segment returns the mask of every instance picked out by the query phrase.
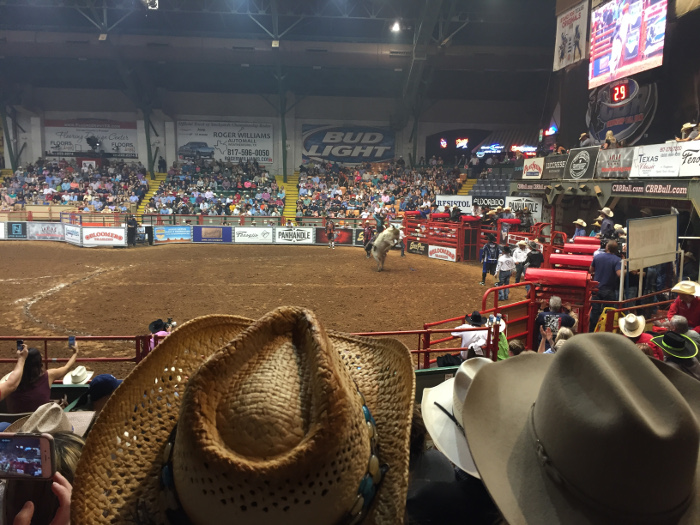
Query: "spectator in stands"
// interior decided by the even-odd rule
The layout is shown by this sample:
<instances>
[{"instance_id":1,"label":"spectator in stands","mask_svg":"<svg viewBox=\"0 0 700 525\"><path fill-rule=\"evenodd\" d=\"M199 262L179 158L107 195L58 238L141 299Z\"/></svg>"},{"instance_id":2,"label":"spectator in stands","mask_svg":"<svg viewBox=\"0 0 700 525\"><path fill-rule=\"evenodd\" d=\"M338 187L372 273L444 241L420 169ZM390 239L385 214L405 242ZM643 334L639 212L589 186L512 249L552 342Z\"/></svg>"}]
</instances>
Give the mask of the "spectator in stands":
<instances>
[{"instance_id":1,"label":"spectator in stands","mask_svg":"<svg viewBox=\"0 0 700 525\"><path fill-rule=\"evenodd\" d=\"M621 260L618 254L619 250L617 241L607 241L605 252L594 256L589 271L593 276L593 279L598 282L598 290L594 297L597 301L613 301L617 300L619 289L619 281L621 270ZM594 332L596 325L605 305L604 303L594 303L591 310L590 319L589 332Z\"/></svg>"},{"instance_id":2,"label":"spectator in stands","mask_svg":"<svg viewBox=\"0 0 700 525\"><path fill-rule=\"evenodd\" d=\"M553 354L557 353L562 347L565 341L575 336L572 330L566 327L560 327L555 338L550 327L544 328L540 326L540 335L541 337L538 349L538 353ZM545 350L545 346L549 346L549 348Z\"/></svg>"},{"instance_id":3,"label":"spectator in stands","mask_svg":"<svg viewBox=\"0 0 700 525\"><path fill-rule=\"evenodd\" d=\"M561 327L575 329L577 322L577 317L569 311L565 311L560 297L556 296L551 296L549 302L549 308L537 315L534 325L534 339L535 347L539 347L542 333L547 329L551 330L552 338L556 338ZM545 349L549 349L551 346L547 340L545 343Z\"/></svg>"},{"instance_id":4,"label":"spectator in stands","mask_svg":"<svg viewBox=\"0 0 700 525\"><path fill-rule=\"evenodd\" d=\"M614 213L609 207L605 207L601 210L598 211L604 216L601 224L600 237L604 239L610 239L614 237L615 225L613 218Z\"/></svg>"},{"instance_id":5,"label":"spectator in stands","mask_svg":"<svg viewBox=\"0 0 700 525\"><path fill-rule=\"evenodd\" d=\"M26 344L22 344L21 348L17 350L17 361L13 370L4 378L4 381L0 383L0 401L11 395L19 386L23 375L24 367L28 354L28 348ZM0 432L4 429L0 428Z\"/></svg>"},{"instance_id":6,"label":"spectator in stands","mask_svg":"<svg viewBox=\"0 0 700 525\"><path fill-rule=\"evenodd\" d=\"M621 333L636 344L647 344L651 349L654 357L663 361L663 352L658 346L652 343L652 334L645 332L646 320L643 316L630 313L619 319L618 324ZM678 326L681 326L680 321ZM686 327L687 329L687 320Z\"/></svg>"},{"instance_id":7,"label":"spectator in stands","mask_svg":"<svg viewBox=\"0 0 700 525\"><path fill-rule=\"evenodd\" d=\"M498 278L498 286L504 286L510 284L510 278L515 268L515 263L509 246L506 245L501 248L501 254L498 259L496 269L496 274ZM498 290L499 300L507 300L509 297L509 289Z\"/></svg>"},{"instance_id":8,"label":"spectator in stands","mask_svg":"<svg viewBox=\"0 0 700 525\"><path fill-rule=\"evenodd\" d=\"M525 268L525 263L529 252L528 245L527 241L523 240L519 240L513 252L513 258L515 265L515 284L519 283L524 272Z\"/></svg>"},{"instance_id":9,"label":"spectator in stands","mask_svg":"<svg viewBox=\"0 0 700 525\"><path fill-rule=\"evenodd\" d=\"M22 378L18 387L7 399L8 412L13 413L19 413L32 412L40 406L49 402L51 385L55 380L63 378L71 369L77 357L78 351L78 342L70 347L72 354L67 363L62 367L44 370L41 352L35 348L29 348L22 372Z\"/></svg>"},{"instance_id":10,"label":"spectator in stands","mask_svg":"<svg viewBox=\"0 0 700 525\"><path fill-rule=\"evenodd\" d=\"M519 355L525 351L525 345L522 340L517 339L513 339L508 343L508 347L509 357L513 357Z\"/></svg>"},{"instance_id":11,"label":"spectator in stands","mask_svg":"<svg viewBox=\"0 0 700 525\"><path fill-rule=\"evenodd\" d=\"M583 148L586 147L592 146L594 145L593 141L587 132L585 132L580 135L579 140L579 147Z\"/></svg>"},{"instance_id":12,"label":"spectator in stands","mask_svg":"<svg viewBox=\"0 0 700 525\"><path fill-rule=\"evenodd\" d=\"M99 374L90 381L89 394L92 410L99 414L111 395L122 382L110 374Z\"/></svg>"},{"instance_id":13,"label":"spectator in stands","mask_svg":"<svg viewBox=\"0 0 700 525\"><path fill-rule=\"evenodd\" d=\"M689 326L694 327L700 326L700 299L695 296L696 292L696 288L695 284L689 281L682 281L675 285L671 290L671 292L679 294L669 308L667 316L670 322L674 316L679 315L685 317Z\"/></svg>"},{"instance_id":14,"label":"spectator in stands","mask_svg":"<svg viewBox=\"0 0 700 525\"><path fill-rule=\"evenodd\" d=\"M676 142L682 142L696 140L700 135L697 124L687 123L682 126L681 131L681 137L675 137Z\"/></svg>"},{"instance_id":15,"label":"spectator in stands","mask_svg":"<svg viewBox=\"0 0 700 525\"><path fill-rule=\"evenodd\" d=\"M460 332L452 332L451 335L455 337L461 337L462 341L461 348L463 348L461 355L462 361L475 356L483 356L483 352L482 348L486 343L489 330L483 329L481 330L476 330ZM464 324L458 326L456 329L467 328L482 328L485 323L479 311L474 310L471 315L465 315Z\"/></svg>"},{"instance_id":16,"label":"spectator in stands","mask_svg":"<svg viewBox=\"0 0 700 525\"><path fill-rule=\"evenodd\" d=\"M669 331L662 335L653 338L652 342L660 347L663 351L665 355L665 362L674 368L696 379L700 380L700 363L697 358L698 351L698 347L694 341L688 337L672 331Z\"/></svg>"}]
</instances>

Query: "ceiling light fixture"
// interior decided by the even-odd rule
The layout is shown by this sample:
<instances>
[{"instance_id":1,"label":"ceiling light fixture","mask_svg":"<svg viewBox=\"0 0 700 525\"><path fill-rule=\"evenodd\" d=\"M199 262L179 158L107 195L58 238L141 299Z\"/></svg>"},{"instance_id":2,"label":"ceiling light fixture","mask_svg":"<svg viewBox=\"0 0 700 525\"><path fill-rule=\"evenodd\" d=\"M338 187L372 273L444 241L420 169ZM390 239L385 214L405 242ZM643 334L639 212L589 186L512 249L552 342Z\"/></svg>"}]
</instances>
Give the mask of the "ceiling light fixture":
<instances>
[{"instance_id":1,"label":"ceiling light fixture","mask_svg":"<svg viewBox=\"0 0 700 525\"><path fill-rule=\"evenodd\" d=\"M157 10L159 6L159 0L141 0L144 5L150 10Z\"/></svg>"},{"instance_id":2,"label":"ceiling light fixture","mask_svg":"<svg viewBox=\"0 0 700 525\"><path fill-rule=\"evenodd\" d=\"M101 33L98 38L99 41L106 41L108 36L107 33Z\"/></svg>"},{"instance_id":3,"label":"ceiling light fixture","mask_svg":"<svg viewBox=\"0 0 700 525\"><path fill-rule=\"evenodd\" d=\"M272 40L272 44L271 44L273 48L279 48L279 40Z\"/></svg>"},{"instance_id":4,"label":"ceiling light fixture","mask_svg":"<svg viewBox=\"0 0 700 525\"><path fill-rule=\"evenodd\" d=\"M398 32L402 29L401 28L399 21L395 21L391 29L392 32Z\"/></svg>"}]
</instances>

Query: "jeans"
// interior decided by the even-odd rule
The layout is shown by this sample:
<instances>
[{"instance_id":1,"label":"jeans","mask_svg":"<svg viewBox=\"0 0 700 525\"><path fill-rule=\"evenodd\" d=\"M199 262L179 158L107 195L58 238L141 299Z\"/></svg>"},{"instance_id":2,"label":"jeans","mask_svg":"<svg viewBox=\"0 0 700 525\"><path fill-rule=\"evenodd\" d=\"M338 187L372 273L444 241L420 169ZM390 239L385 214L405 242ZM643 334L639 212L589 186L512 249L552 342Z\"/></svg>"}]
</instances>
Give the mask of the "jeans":
<instances>
[{"instance_id":1,"label":"jeans","mask_svg":"<svg viewBox=\"0 0 700 525\"><path fill-rule=\"evenodd\" d=\"M589 326L589 332L594 332L595 328L604 308L609 305L602 303L593 303L591 310ZM600 289L597 294L592 298L595 300L601 300L616 301L618 298L619 291L611 289Z\"/></svg>"},{"instance_id":2,"label":"jeans","mask_svg":"<svg viewBox=\"0 0 700 525\"><path fill-rule=\"evenodd\" d=\"M511 271L499 271L499 281L498 285L501 286L507 285L510 283ZM509 297L509 288L504 290L499 290L498 295L499 293L499 300L507 300Z\"/></svg>"},{"instance_id":3,"label":"jeans","mask_svg":"<svg viewBox=\"0 0 700 525\"><path fill-rule=\"evenodd\" d=\"M515 273L516 271L515 278L515 284L519 283L523 275L525 270L524 266L524 262L522 263L516 263L515 268Z\"/></svg>"},{"instance_id":4,"label":"jeans","mask_svg":"<svg viewBox=\"0 0 700 525\"><path fill-rule=\"evenodd\" d=\"M400 240L402 241L399 241L401 251L401 255L402 257L405 256L405 240Z\"/></svg>"}]
</instances>

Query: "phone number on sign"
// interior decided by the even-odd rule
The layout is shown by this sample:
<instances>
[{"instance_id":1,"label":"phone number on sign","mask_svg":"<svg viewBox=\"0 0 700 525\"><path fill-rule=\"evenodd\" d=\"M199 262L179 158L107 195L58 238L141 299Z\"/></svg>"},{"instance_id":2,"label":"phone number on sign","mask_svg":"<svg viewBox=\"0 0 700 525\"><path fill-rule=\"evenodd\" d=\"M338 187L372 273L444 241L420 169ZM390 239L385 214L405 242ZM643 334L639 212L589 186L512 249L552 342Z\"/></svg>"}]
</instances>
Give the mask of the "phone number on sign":
<instances>
[{"instance_id":1,"label":"phone number on sign","mask_svg":"<svg viewBox=\"0 0 700 525\"><path fill-rule=\"evenodd\" d=\"M230 156L255 157L269 157L270 155L269 150L262 150L240 149L227 149L227 155Z\"/></svg>"}]
</instances>

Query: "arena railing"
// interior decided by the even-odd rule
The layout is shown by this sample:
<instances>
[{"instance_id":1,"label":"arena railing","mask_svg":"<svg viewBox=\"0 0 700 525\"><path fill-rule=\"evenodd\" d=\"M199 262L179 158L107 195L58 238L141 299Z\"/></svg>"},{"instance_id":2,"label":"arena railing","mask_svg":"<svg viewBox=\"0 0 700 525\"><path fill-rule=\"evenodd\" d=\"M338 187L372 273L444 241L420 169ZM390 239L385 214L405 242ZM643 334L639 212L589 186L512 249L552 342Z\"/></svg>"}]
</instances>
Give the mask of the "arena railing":
<instances>
[{"instance_id":1,"label":"arena railing","mask_svg":"<svg viewBox=\"0 0 700 525\"><path fill-rule=\"evenodd\" d=\"M148 354L151 337L150 335L143 336L76 336L76 341L81 342L134 342L134 355L122 357L82 357L78 356L76 362L80 363L99 362L129 362L137 364ZM51 357L49 351L49 342L62 342L66 345L63 349L67 348L68 342L68 337L64 336L0 336L0 344L6 341L14 343L18 340L23 340L28 347L36 346L30 343L39 343L43 348L43 359L45 370L50 363L66 363L70 358L63 358ZM0 363L15 363L17 358L0 358Z\"/></svg>"},{"instance_id":2,"label":"arena railing","mask_svg":"<svg viewBox=\"0 0 700 525\"><path fill-rule=\"evenodd\" d=\"M657 321L666 320L666 315L658 313L668 309L675 299L668 299L660 301L655 301L656 296L661 295L667 295L672 292L670 288L664 290L620 301L594 300L589 301L593 304L602 304L606 307L610 308L607 312L604 325L604 332L610 332L619 333L619 329L617 321L619 318L630 313L634 313L637 315L642 315L649 310L655 311L652 315L644 316L647 323ZM652 301L645 304L633 304L638 301Z\"/></svg>"},{"instance_id":3,"label":"arena railing","mask_svg":"<svg viewBox=\"0 0 700 525\"><path fill-rule=\"evenodd\" d=\"M60 215L60 223L68 224L86 227L120 227L127 222L128 214L119 212L120 213L77 212L62 212Z\"/></svg>"}]
</instances>

